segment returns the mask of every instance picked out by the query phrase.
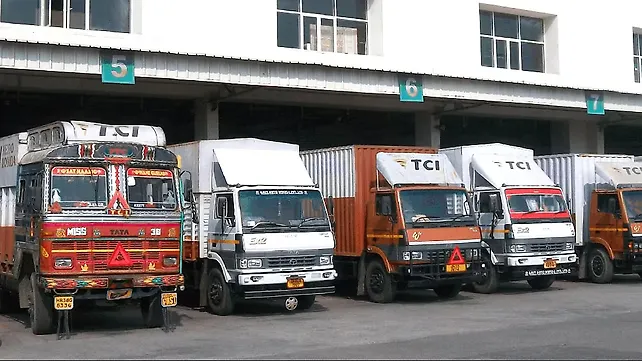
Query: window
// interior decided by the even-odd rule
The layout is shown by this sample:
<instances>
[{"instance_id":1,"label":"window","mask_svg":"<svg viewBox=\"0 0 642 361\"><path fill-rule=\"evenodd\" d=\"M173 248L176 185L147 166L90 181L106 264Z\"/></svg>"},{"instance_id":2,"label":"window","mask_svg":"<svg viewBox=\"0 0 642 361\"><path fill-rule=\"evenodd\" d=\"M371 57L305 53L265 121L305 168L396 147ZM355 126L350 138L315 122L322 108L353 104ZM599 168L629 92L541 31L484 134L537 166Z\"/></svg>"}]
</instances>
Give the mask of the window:
<instances>
[{"instance_id":1,"label":"window","mask_svg":"<svg viewBox=\"0 0 642 361\"><path fill-rule=\"evenodd\" d=\"M283 47L317 51L365 55L367 51L367 0L277 0L277 46Z\"/></svg>"},{"instance_id":2,"label":"window","mask_svg":"<svg viewBox=\"0 0 642 361\"><path fill-rule=\"evenodd\" d=\"M499 192L484 192L479 194L479 199L478 203L479 213L491 213L491 208L490 195L495 194L499 201L500 197L500 196Z\"/></svg>"},{"instance_id":3,"label":"window","mask_svg":"<svg viewBox=\"0 0 642 361\"><path fill-rule=\"evenodd\" d=\"M57 166L52 168L51 173L51 178L50 205L53 206L57 203L59 207L66 209L69 208L104 208L107 204L107 191L106 172L104 168L96 167L77 167Z\"/></svg>"},{"instance_id":4,"label":"window","mask_svg":"<svg viewBox=\"0 0 642 361\"><path fill-rule=\"evenodd\" d=\"M642 35L633 33L633 56L634 76L634 80L636 83L640 83L641 75L640 68L642 60L642 54L641 45Z\"/></svg>"},{"instance_id":5,"label":"window","mask_svg":"<svg viewBox=\"0 0 642 361\"><path fill-rule=\"evenodd\" d=\"M132 207L141 210L145 209L156 210L162 209L169 210L174 210L177 206L177 200L174 185L174 179L173 174L170 170L158 169L128 168L127 173L127 185L128 201Z\"/></svg>"},{"instance_id":6,"label":"window","mask_svg":"<svg viewBox=\"0 0 642 361\"><path fill-rule=\"evenodd\" d=\"M0 22L76 29L99 30L126 33L130 32L131 0L0 0Z\"/></svg>"},{"instance_id":7,"label":"window","mask_svg":"<svg viewBox=\"0 0 642 361\"><path fill-rule=\"evenodd\" d=\"M620 214L620 208L617 196L616 194L597 194L597 208L598 212L603 213Z\"/></svg>"},{"instance_id":8,"label":"window","mask_svg":"<svg viewBox=\"0 0 642 361\"><path fill-rule=\"evenodd\" d=\"M543 19L485 11L480 11L480 32L481 66L536 72L544 72L544 26Z\"/></svg>"}]
</instances>

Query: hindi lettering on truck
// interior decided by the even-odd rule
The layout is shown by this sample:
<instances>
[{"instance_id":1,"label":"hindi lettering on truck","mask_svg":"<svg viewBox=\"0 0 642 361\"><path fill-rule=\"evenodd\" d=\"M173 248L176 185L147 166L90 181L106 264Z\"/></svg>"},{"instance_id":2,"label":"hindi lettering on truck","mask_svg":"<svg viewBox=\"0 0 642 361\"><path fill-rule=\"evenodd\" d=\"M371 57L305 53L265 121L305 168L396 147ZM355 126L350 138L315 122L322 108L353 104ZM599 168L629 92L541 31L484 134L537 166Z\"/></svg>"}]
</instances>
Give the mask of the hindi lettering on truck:
<instances>
[{"instance_id":1,"label":"hindi lettering on truck","mask_svg":"<svg viewBox=\"0 0 642 361\"><path fill-rule=\"evenodd\" d=\"M533 158L533 150L494 143L456 147L439 150L450 159L463 179L469 192L473 195L475 208L483 238L485 267L488 271L482 281L473 283L474 291L482 293L492 293L496 291L501 281L527 280L533 289L547 289L554 283L556 276L573 274L576 270L575 232L562 191L539 167Z\"/></svg>"},{"instance_id":2,"label":"hindi lettering on truck","mask_svg":"<svg viewBox=\"0 0 642 361\"><path fill-rule=\"evenodd\" d=\"M209 140L175 145L169 147L180 157L186 186L183 198L191 209L185 212L184 232L185 238L184 262L186 269L186 288L198 290L201 306L218 315L230 315L239 300L273 299L281 302L287 311L304 310L313 306L317 295L333 293L336 273L333 266L334 237L322 195L307 173L300 158L298 145L254 139Z\"/></svg>"},{"instance_id":3,"label":"hindi lettering on truck","mask_svg":"<svg viewBox=\"0 0 642 361\"><path fill-rule=\"evenodd\" d=\"M534 159L556 183L561 184L570 206L576 229L575 246L579 261L579 279L588 279L596 283L608 283L612 281L614 274L625 274L638 273L642 278L642 162L634 162L634 156L630 155L587 154L540 155Z\"/></svg>"},{"instance_id":4,"label":"hindi lettering on truck","mask_svg":"<svg viewBox=\"0 0 642 361\"><path fill-rule=\"evenodd\" d=\"M481 259L481 236L468 196L460 178L447 158L431 148L411 147L355 146L342 147L305 151L300 154L314 181L321 185L335 223L336 248L334 257L339 280L356 281L358 295L367 294L372 302L385 303L394 301L398 290L413 288L433 289L440 298L453 298L460 292L463 284L480 279L483 273Z\"/></svg>"},{"instance_id":5,"label":"hindi lettering on truck","mask_svg":"<svg viewBox=\"0 0 642 361\"><path fill-rule=\"evenodd\" d=\"M2 164L0 168L0 221L0 312L11 296L17 296L20 307L28 309L34 335L54 332L55 311L67 311L75 308L77 304L102 300L107 302L138 300L145 324L150 328L164 325L163 308L176 306L177 292L183 285L180 260L181 247L181 203L175 196L179 187L177 157L165 148L165 137L161 128L146 126L116 126L82 121L59 121L5 138L0 140Z\"/></svg>"}]
</instances>

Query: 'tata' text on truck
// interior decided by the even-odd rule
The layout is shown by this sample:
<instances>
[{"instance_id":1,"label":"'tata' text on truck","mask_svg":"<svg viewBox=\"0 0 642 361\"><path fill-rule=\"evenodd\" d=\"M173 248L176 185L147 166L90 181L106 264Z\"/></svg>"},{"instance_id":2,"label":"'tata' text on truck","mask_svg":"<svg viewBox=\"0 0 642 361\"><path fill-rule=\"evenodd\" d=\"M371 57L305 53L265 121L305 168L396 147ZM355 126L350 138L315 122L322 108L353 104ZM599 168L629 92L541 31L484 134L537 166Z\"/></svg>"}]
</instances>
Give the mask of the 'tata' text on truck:
<instances>
[{"instance_id":1,"label":"'tata' text on truck","mask_svg":"<svg viewBox=\"0 0 642 361\"><path fill-rule=\"evenodd\" d=\"M322 195L310 178L300 158L298 145L247 138L242 139L208 140L175 145L170 147L181 159L186 187L185 195L194 212L186 212L184 263L187 287L199 290L200 304L214 314L225 315L232 313L237 300L280 299L287 310L306 309L312 306L317 295L333 293L336 274L333 265L334 237Z\"/></svg>"},{"instance_id":2,"label":"'tata' text on truck","mask_svg":"<svg viewBox=\"0 0 642 361\"><path fill-rule=\"evenodd\" d=\"M337 244L335 250L335 264L341 280L357 280L357 295L367 294L371 301L381 303L393 302L398 290L409 288L433 289L440 298L456 297L464 284L481 277L481 235L470 206L467 194L461 180L446 157L438 154L436 149L419 147L366 146L356 145L302 152L302 157L311 176L322 188L333 211Z\"/></svg>"},{"instance_id":3,"label":"'tata' text on truck","mask_svg":"<svg viewBox=\"0 0 642 361\"><path fill-rule=\"evenodd\" d=\"M579 279L589 278L596 283L610 283L615 273L624 274L638 273L642 278L642 163L634 161L634 157L629 155L566 154L535 157L536 161L552 179L561 185L568 200L574 218L576 230L576 252L579 257Z\"/></svg>"},{"instance_id":4,"label":"'tata' text on truck","mask_svg":"<svg viewBox=\"0 0 642 361\"><path fill-rule=\"evenodd\" d=\"M18 295L21 308L28 308L33 334L45 334L53 331L55 310L72 310L76 301L120 301L140 298L141 310L147 327L163 326L162 308L177 305L177 290L183 283L180 267L181 232L180 225L181 209L175 191L178 187L178 170L176 156L164 148L165 136L161 128L148 126L115 126L81 121L60 121L0 139L1 158L0 177L1 220L0 247L0 307L11 293Z\"/></svg>"},{"instance_id":5,"label":"'tata' text on truck","mask_svg":"<svg viewBox=\"0 0 642 361\"><path fill-rule=\"evenodd\" d=\"M481 293L492 293L496 291L500 281L527 280L533 289L547 289L554 283L556 275L568 275L576 272L575 232L562 191L535 163L532 150L496 143L490 144L453 147L439 151L447 155L464 180L468 189L472 193L485 248L484 257L488 272L481 282L472 283L475 291Z\"/></svg>"}]
</instances>

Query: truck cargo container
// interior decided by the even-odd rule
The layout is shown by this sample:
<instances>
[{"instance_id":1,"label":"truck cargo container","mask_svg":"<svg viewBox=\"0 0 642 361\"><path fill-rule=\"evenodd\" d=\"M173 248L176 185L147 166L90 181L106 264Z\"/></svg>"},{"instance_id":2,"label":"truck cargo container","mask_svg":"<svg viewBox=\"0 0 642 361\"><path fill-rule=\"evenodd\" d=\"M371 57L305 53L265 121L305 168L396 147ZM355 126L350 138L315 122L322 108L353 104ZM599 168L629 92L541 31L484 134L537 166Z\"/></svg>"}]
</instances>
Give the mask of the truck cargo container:
<instances>
[{"instance_id":1,"label":"truck cargo container","mask_svg":"<svg viewBox=\"0 0 642 361\"><path fill-rule=\"evenodd\" d=\"M300 158L298 145L250 138L207 140L169 146L180 157L185 185L184 197L191 206L191 210L185 213L184 228L185 239L183 256L186 282L186 286L199 292L201 305L217 315L230 315L238 300L279 299L288 311L310 309L317 295L333 293L336 274L333 265L334 238L322 195L310 178Z\"/></svg>"},{"instance_id":2,"label":"truck cargo container","mask_svg":"<svg viewBox=\"0 0 642 361\"><path fill-rule=\"evenodd\" d=\"M472 193L485 248L484 257L488 271L482 281L473 283L475 291L482 293L496 292L500 281L527 280L533 289L546 289L552 285L556 275L571 275L576 271L575 232L562 191L535 163L532 150L498 143L455 147L439 150L443 154L447 155L463 179L468 190Z\"/></svg>"},{"instance_id":3,"label":"truck cargo container","mask_svg":"<svg viewBox=\"0 0 642 361\"><path fill-rule=\"evenodd\" d=\"M634 161L634 155L562 154L535 157L535 161L556 183L560 184L567 198L574 219L576 231L576 252L579 257L579 279L588 278L596 283L609 283L615 273L625 274L636 273L642 275L642 163Z\"/></svg>"},{"instance_id":4,"label":"truck cargo container","mask_svg":"<svg viewBox=\"0 0 642 361\"><path fill-rule=\"evenodd\" d=\"M481 277L481 242L480 231L470 207L467 194L461 180L446 157L438 154L436 149L420 147L403 147L355 145L351 146L304 151L301 156L313 180L319 184L332 212L337 242L335 249L335 265L341 279L357 281L357 295L367 294L371 301L383 303L393 301L398 290L408 288L432 288L439 297L448 298L457 296L463 284Z\"/></svg>"},{"instance_id":5,"label":"truck cargo container","mask_svg":"<svg viewBox=\"0 0 642 361\"><path fill-rule=\"evenodd\" d=\"M31 328L34 334L46 334L54 331L54 310L71 311L76 304L96 301L123 302L138 298L146 326L156 327L164 324L163 308L177 304L177 289L183 286L183 277L180 271L181 231L181 204L176 196L179 185L177 157L165 148L165 134L161 128L141 125L111 125L78 121L59 121L0 139L0 312L11 295L17 296L21 307L29 310Z\"/></svg>"}]
</instances>

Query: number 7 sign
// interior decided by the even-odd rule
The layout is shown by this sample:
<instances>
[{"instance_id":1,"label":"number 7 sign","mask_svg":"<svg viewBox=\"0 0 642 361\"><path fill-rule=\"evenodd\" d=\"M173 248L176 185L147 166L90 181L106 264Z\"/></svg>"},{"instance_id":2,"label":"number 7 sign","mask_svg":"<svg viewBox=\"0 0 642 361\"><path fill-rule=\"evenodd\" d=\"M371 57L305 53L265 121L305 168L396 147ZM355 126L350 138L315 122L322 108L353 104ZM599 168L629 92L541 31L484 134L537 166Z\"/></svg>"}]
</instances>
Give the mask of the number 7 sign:
<instances>
[{"instance_id":1,"label":"number 7 sign","mask_svg":"<svg viewBox=\"0 0 642 361\"><path fill-rule=\"evenodd\" d=\"M604 100L604 96L603 92L595 91L585 92L585 98L587 110L587 114L592 115L605 115Z\"/></svg>"}]
</instances>

